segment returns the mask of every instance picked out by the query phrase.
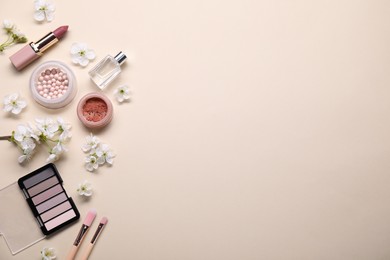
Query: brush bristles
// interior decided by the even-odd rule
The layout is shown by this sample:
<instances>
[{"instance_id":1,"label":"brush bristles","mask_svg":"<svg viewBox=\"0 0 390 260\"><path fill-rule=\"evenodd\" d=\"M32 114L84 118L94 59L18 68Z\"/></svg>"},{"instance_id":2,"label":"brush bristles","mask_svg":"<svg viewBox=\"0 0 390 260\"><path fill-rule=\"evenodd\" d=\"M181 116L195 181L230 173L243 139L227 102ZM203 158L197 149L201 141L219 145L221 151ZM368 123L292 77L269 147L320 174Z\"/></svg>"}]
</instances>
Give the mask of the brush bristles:
<instances>
[{"instance_id":1,"label":"brush bristles","mask_svg":"<svg viewBox=\"0 0 390 260\"><path fill-rule=\"evenodd\" d=\"M87 226L91 226L91 225L93 221L96 216L96 210L92 209L93 210L89 210L83 224Z\"/></svg>"}]
</instances>

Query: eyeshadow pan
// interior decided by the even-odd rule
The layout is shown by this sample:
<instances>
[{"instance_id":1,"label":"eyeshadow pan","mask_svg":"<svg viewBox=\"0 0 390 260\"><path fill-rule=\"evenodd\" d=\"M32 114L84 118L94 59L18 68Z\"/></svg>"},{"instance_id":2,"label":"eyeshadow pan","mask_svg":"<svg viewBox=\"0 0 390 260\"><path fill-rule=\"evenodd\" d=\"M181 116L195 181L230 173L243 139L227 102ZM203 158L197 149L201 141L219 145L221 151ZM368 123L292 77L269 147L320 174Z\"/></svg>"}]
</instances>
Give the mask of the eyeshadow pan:
<instances>
[{"instance_id":1,"label":"eyeshadow pan","mask_svg":"<svg viewBox=\"0 0 390 260\"><path fill-rule=\"evenodd\" d=\"M67 200L67 197L65 193L63 192L59 194L52 198L37 206L36 207L38 213L41 213L57 205L66 200Z\"/></svg>"},{"instance_id":2,"label":"eyeshadow pan","mask_svg":"<svg viewBox=\"0 0 390 260\"><path fill-rule=\"evenodd\" d=\"M55 217L71 208L73 206L68 202L70 201L65 201L65 202L57 206L42 214L40 216L43 222L45 222Z\"/></svg>"},{"instance_id":3,"label":"eyeshadow pan","mask_svg":"<svg viewBox=\"0 0 390 260\"><path fill-rule=\"evenodd\" d=\"M40 183L35 186L34 186L29 189L28 190L29 195L32 197L45 190L59 183L58 178L55 176L52 177Z\"/></svg>"},{"instance_id":4,"label":"eyeshadow pan","mask_svg":"<svg viewBox=\"0 0 390 260\"><path fill-rule=\"evenodd\" d=\"M63 189L60 184L57 184L57 185L43 192L32 198L32 200L34 204L35 205L39 204L44 201L50 198L63 191Z\"/></svg>"},{"instance_id":5,"label":"eyeshadow pan","mask_svg":"<svg viewBox=\"0 0 390 260\"><path fill-rule=\"evenodd\" d=\"M71 219L76 216L76 214L73 209L72 209L68 211L47 222L44 224L47 230L49 231L54 228L59 226L63 223Z\"/></svg>"},{"instance_id":6,"label":"eyeshadow pan","mask_svg":"<svg viewBox=\"0 0 390 260\"><path fill-rule=\"evenodd\" d=\"M27 189L48 178L54 175L55 174L53 170L51 168L47 168L38 174L34 175L31 177L23 181L23 183L26 188Z\"/></svg>"}]
</instances>

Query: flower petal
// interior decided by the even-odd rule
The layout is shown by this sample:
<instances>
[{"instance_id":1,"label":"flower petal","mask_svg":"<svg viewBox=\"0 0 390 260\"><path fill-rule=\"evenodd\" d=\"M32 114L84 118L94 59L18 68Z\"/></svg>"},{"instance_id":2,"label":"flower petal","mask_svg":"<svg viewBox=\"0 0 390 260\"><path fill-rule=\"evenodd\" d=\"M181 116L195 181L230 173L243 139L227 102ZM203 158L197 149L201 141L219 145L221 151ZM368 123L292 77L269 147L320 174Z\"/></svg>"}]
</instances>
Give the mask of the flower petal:
<instances>
[{"instance_id":1,"label":"flower petal","mask_svg":"<svg viewBox=\"0 0 390 260\"><path fill-rule=\"evenodd\" d=\"M22 163L26 160L27 156L26 155L22 155L18 158L18 162L21 163Z\"/></svg>"},{"instance_id":2,"label":"flower petal","mask_svg":"<svg viewBox=\"0 0 390 260\"><path fill-rule=\"evenodd\" d=\"M79 64L79 56L76 56L72 57L72 62L75 64Z\"/></svg>"},{"instance_id":3,"label":"flower petal","mask_svg":"<svg viewBox=\"0 0 390 260\"><path fill-rule=\"evenodd\" d=\"M44 11L35 11L34 15L34 19L38 21L43 21L45 19L45 15Z\"/></svg>"},{"instance_id":4,"label":"flower petal","mask_svg":"<svg viewBox=\"0 0 390 260\"><path fill-rule=\"evenodd\" d=\"M93 50L87 50L85 56L90 60L96 59L95 58L96 56Z\"/></svg>"},{"instance_id":5,"label":"flower petal","mask_svg":"<svg viewBox=\"0 0 390 260\"><path fill-rule=\"evenodd\" d=\"M54 19L54 12L50 11L46 11L45 13L47 21L50 22Z\"/></svg>"},{"instance_id":6,"label":"flower petal","mask_svg":"<svg viewBox=\"0 0 390 260\"><path fill-rule=\"evenodd\" d=\"M73 43L71 47L71 54L78 54L78 53L80 50L79 44L77 43Z\"/></svg>"},{"instance_id":7,"label":"flower petal","mask_svg":"<svg viewBox=\"0 0 390 260\"><path fill-rule=\"evenodd\" d=\"M106 159L107 163L109 163L111 166L113 163L113 158L111 158L107 157Z\"/></svg>"},{"instance_id":8,"label":"flower petal","mask_svg":"<svg viewBox=\"0 0 390 260\"><path fill-rule=\"evenodd\" d=\"M52 3L47 3L47 10L51 12L54 12L55 10L56 9L54 4Z\"/></svg>"},{"instance_id":9,"label":"flower petal","mask_svg":"<svg viewBox=\"0 0 390 260\"><path fill-rule=\"evenodd\" d=\"M17 101L17 106L21 108L25 108L27 105L27 104L24 100L21 100Z\"/></svg>"},{"instance_id":10,"label":"flower petal","mask_svg":"<svg viewBox=\"0 0 390 260\"><path fill-rule=\"evenodd\" d=\"M14 114L19 114L22 110L22 108L17 106L13 108L11 112Z\"/></svg>"},{"instance_id":11,"label":"flower petal","mask_svg":"<svg viewBox=\"0 0 390 260\"><path fill-rule=\"evenodd\" d=\"M9 112L13 109L12 105L7 105L5 106L4 106L3 110L7 112Z\"/></svg>"},{"instance_id":12,"label":"flower petal","mask_svg":"<svg viewBox=\"0 0 390 260\"><path fill-rule=\"evenodd\" d=\"M80 48L81 50L85 52L86 51L88 50L88 47L86 43L82 42L80 44L79 42Z\"/></svg>"},{"instance_id":13,"label":"flower petal","mask_svg":"<svg viewBox=\"0 0 390 260\"><path fill-rule=\"evenodd\" d=\"M85 59L80 59L80 60L79 64L84 67L88 65L89 61L88 59L84 58Z\"/></svg>"}]
</instances>

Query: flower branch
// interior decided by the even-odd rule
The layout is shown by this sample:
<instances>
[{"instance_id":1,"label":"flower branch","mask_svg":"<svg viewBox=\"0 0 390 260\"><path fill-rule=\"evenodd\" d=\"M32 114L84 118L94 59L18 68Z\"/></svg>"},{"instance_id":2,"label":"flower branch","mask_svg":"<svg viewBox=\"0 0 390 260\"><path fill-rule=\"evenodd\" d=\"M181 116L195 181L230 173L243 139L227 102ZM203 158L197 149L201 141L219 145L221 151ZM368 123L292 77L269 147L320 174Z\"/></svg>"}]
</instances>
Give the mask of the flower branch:
<instances>
[{"instance_id":1,"label":"flower branch","mask_svg":"<svg viewBox=\"0 0 390 260\"><path fill-rule=\"evenodd\" d=\"M25 35L19 31L16 27L12 22L8 20L4 20L3 23L3 28L7 34L8 35L8 39L3 43L0 46L0 52L2 52L8 47L14 44L21 43L26 43L27 41L27 39Z\"/></svg>"},{"instance_id":2,"label":"flower branch","mask_svg":"<svg viewBox=\"0 0 390 260\"><path fill-rule=\"evenodd\" d=\"M46 161L48 162L52 162L59 159L62 154L67 151L65 144L70 140L71 136L70 130L71 126L63 121L61 117L56 120L49 118L37 118L34 127L30 124L24 125L18 125L16 130L12 132L12 136L4 136L0 137L0 140L7 140L13 143L22 151L22 155L18 158L18 162L22 163L30 160L35 152L38 145L41 144L45 144L49 149L49 156Z\"/></svg>"}]
</instances>

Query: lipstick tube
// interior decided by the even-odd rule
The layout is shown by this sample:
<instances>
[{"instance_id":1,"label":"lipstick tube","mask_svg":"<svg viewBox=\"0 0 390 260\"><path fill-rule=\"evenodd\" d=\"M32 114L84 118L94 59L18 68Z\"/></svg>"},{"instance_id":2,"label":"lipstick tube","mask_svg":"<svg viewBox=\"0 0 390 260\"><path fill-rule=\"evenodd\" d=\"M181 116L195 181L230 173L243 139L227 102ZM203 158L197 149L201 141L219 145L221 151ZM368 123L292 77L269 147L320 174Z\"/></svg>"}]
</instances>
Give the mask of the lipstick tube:
<instances>
[{"instance_id":1,"label":"lipstick tube","mask_svg":"<svg viewBox=\"0 0 390 260\"><path fill-rule=\"evenodd\" d=\"M21 70L41 56L42 56L45 51L59 41L64 35L68 31L68 26L62 26L49 33L35 43L33 42L25 46L17 52L11 56L9 58L14 66L17 70Z\"/></svg>"}]
</instances>

